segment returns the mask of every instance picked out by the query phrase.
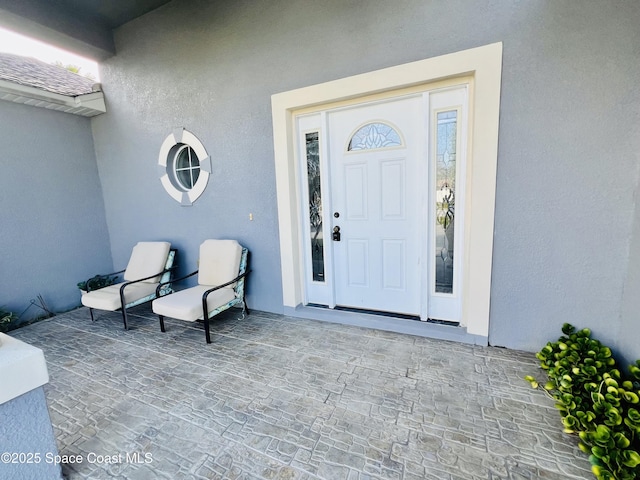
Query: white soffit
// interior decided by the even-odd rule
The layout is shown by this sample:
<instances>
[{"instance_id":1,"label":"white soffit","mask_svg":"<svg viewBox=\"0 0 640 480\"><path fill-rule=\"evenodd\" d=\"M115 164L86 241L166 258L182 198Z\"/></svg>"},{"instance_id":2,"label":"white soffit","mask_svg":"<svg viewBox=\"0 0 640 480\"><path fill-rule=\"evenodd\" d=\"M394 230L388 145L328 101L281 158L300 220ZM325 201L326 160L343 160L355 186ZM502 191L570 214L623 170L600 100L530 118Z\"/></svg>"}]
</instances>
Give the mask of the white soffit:
<instances>
[{"instance_id":1,"label":"white soffit","mask_svg":"<svg viewBox=\"0 0 640 480\"><path fill-rule=\"evenodd\" d=\"M104 99L104 95L102 91L76 96L67 96L50 92L36 88L22 85L4 80L0 80L0 100L23 104L31 106L45 108L81 116L92 117L106 112L106 107Z\"/></svg>"}]
</instances>

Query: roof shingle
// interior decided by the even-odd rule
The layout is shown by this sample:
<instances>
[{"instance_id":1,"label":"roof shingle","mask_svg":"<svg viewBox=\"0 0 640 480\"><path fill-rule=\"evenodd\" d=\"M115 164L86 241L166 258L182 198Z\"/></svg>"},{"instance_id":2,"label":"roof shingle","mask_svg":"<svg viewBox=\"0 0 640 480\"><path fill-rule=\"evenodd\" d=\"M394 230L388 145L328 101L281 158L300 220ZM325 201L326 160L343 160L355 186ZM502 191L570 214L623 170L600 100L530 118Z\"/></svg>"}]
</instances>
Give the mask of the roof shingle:
<instances>
[{"instance_id":1,"label":"roof shingle","mask_svg":"<svg viewBox=\"0 0 640 480\"><path fill-rule=\"evenodd\" d=\"M100 84L93 80L71 72L61 67L43 62L34 58L25 57L7 53L0 53L0 79L62 95L73 97L94 92L100 91Z\"/></svg>"}]
</instances>

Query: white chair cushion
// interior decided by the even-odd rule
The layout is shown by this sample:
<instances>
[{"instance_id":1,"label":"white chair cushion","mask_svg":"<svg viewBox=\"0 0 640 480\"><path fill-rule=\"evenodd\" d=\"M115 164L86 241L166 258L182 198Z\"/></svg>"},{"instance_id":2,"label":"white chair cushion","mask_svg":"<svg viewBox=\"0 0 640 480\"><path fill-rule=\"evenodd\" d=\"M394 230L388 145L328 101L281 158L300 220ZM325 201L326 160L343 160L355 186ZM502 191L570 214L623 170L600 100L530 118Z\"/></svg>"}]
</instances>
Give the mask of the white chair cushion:
<instances>
[{"instance_id":1,"label":"white chair cushion","mask_svg":"<svg viewBox=\"0 0 640 480\"><path fill-rule=\"evenodd\" d=\"M152 303L152 308L154 313L168 317L189 321L193 321L203 318L202 296L205 291L213 287L208 285L199 285L156 299ZM208 299L208 308L210 312L221 306L235 299L235 290L229 287L224 287L209 294Z\"/></svg>"},{"instance_id":2,"label":"white chair cushion","mask_svg":"<svg viewBox=\"0 0 640 480\"><path fill-rule=\"evenodd\" d=\"M86 293L81 296L81 301L84 306L97 309L104 310L114 311L121 308L119 289L124 282ZM155 293L157 283L140 282L129 285L125 289L125 305L133 302Z\"/></svg>"},{"instance_id":3,"label":"white chair cushion","mask_svg":"<svg viewBox=\"0 0 640 480\"><path fill-rule=\"evenodd\" d=\"M211 287L223 284L232 280L238 276L242 250L241 244L234 240L210 240L203 241L200 247L200 252L198 282L201 285L207 285Z\"/></svg>"},{"instance_id":4,"label":"white chair cushion","mask_svg":"<svg viewBox=\"0 0 640 480\"><path fill-rule=\"evenodd\" d=\"M164 269L170 249L170 243L166 242L138 242L134 247L123 278L127 281L138 280L160 272ZM157 283L160 281L158 276L145 281L149 283Z\"/></svg>"}]
</instances>

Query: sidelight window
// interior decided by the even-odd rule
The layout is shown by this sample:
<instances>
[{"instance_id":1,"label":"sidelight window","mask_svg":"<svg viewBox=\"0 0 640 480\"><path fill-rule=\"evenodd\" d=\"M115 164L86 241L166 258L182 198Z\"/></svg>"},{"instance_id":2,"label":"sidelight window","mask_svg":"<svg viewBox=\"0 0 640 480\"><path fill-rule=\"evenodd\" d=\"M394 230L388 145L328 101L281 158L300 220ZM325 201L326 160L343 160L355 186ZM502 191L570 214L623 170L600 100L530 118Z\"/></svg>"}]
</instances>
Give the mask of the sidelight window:
<instances>
[{"instance_id":1,"label":"sidelight window","mask_svg":"<svg viewBox=\"0 0 640 480\"><path fill-rule=\"evenodd\" d=\"M458 113L455 109L451 111L438 112L436 116L436 151L435 160L436 166L435 187L436 201L435 232L436 236L435 247L436 264L435 275L435 291L439 293L453 293L454 262L455 220L456 165Z\"/></svg>"},{"instance_id":2,"label":"sidelight window","mask_svg":"<svg viewBox=\"0 0 640 480\"><path fill-rule=\"evenodd\" d=\"M322 203L319 146L319 135L317 131L312 133L307 133L305 137L306 144L307 173L309 193L309 208L310 234L312 261L312 273L313 281L319 281L324 282L324 256Z\"/></svg>"}]
</instances>

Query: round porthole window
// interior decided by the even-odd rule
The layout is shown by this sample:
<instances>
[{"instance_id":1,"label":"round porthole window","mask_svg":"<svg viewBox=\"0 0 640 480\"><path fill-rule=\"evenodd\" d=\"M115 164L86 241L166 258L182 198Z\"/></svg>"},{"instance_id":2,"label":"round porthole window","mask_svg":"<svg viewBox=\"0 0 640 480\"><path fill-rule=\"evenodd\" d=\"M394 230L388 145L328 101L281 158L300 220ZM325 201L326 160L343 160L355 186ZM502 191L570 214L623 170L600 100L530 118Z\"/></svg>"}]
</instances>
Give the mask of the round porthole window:
<instances>
[{"instance_id":1,"label":"round porthole window","mask_svg":"<svg viewBox=\"0 0 640 480\"><path fill-rule=\"evenodd\" d=\"M189 206L203 193L206 187L211 169L211 160L201 142L190 132L182 128L176 130L164 140L160 150L158 162L160 170L160 180L167 193L182 205Z\"/></svg>"},{"instance_id":2,"label":"round porthole window","mask_svg":"<svg viewBox=\"0 0 640 480\"><path fill-rule=\"evenodd\" d=\"M180 144L175 156L173 163L174 163L173 173L178 184L187 191L191 190L196 183L200 172L200 164L197 156L194 150L189 146L184 144Z\"/></svg>"}]
</instances>

